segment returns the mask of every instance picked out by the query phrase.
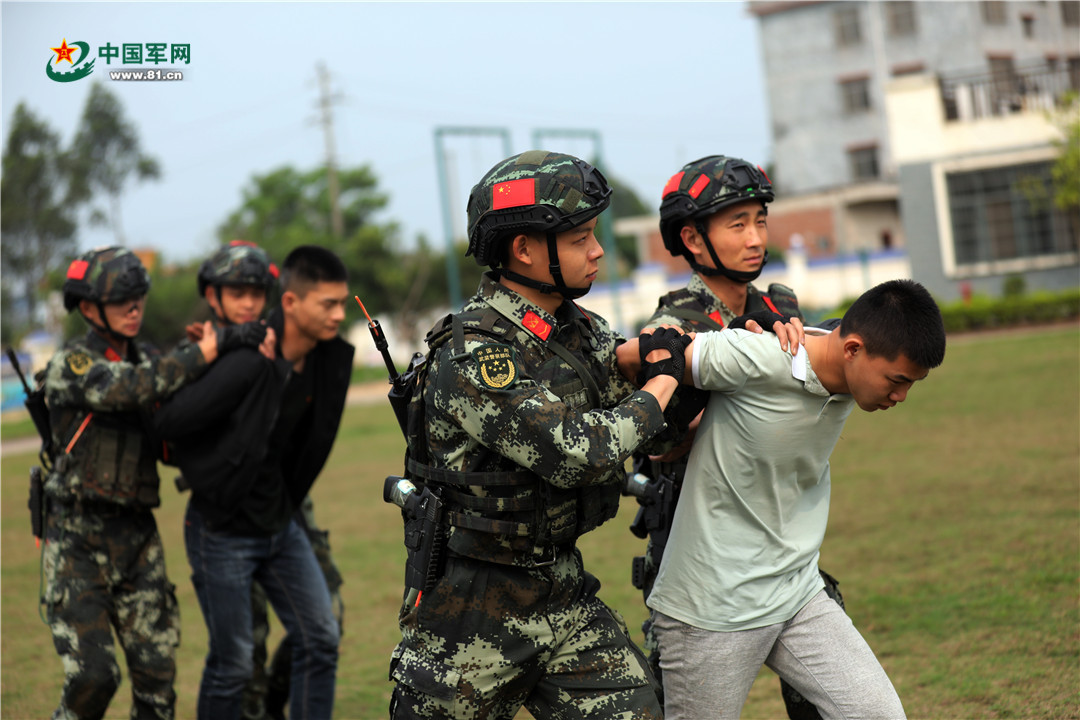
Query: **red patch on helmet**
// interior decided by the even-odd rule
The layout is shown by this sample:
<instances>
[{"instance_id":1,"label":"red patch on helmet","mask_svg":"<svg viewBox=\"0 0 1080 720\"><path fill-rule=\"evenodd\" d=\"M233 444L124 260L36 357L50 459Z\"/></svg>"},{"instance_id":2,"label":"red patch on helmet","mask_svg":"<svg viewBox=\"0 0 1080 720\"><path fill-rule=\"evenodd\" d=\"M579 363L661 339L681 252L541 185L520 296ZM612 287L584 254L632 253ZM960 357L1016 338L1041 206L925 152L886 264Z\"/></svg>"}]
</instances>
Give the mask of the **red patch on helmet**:
<instances>
[{"instance_id":1,"label":"red patch on helmet","mask_svg":"<svg viewBox=\"0 0 1080 720\"><path fill-rule=\"evenodd\" d=\"M689 189L689 193L695 200L699 196L708 184L709 184L710 180L707 176L703 174L698 177Z\"/></svg>"},{"instance_id":2,"label":"red patch on helmet","mask_svg":"<svg viewBox=\"0 0 1080 720\"><path fill-rule=\"evenodd\" d=\"M534 312L530 310L526 314L523 319L523 325L541 339L546 341L553 327Z\"/></svg>"},{"instance_id":3,"label":"red patch on helmet","mask_svg":"<svg viewBox=\"0 0 1080 720\"><path fill-rule=\"evenodd\" d=\"M257 244L251 241L242 240L238 239L235 239L229 242L229 247L243 246L258 247Z\"/></svg>"},{"instance_id":4,"label":"red patch on helmet","mask_svg":"<svg viewBox=\"0 0 1080 720\"><path fill-rule=\"evenodd\" d=\"M278 279L279 277L279 270L275 263L270 263L269 268L269 272L273 278Z\"/></svg>"},{"instance_id":5,"label":"red patch on helmet","mask_svg":"<svg viewBox=\"0 0 1080 720\"><path fill-rule=\"evenodd\" d=\"M762 168L759 164L758 169L765 178L766 182L768 182L771 186L771 181L766 173L763 168Z\"/></svg>"},{"instance_id":6,"label":"red patch on helmet","mask_svg":"<svg viewBox=\"0 0 1080 720\"><path fill-rule=\"evenodd\" d=\"M87 260L73 260L67 271L66 277L69 279L78 280L84 279L89 265Z\"/></svg>"},{"instance_id":7,"label":"red patch on helmet","mask_svg":"<svg viewBox=\"0 0 1080 720\"><path fill-rule=\"evenodd\" d=\"M492 190L492 209L494 210L535 204L535 178L525 178L496 184Z\"/></svg>"},{"instance_id":8,"label":"red patch on helmet","mask_svg":"<svg viewBox=\"0 0 1080 720\"><path fill-rule=\"evenodd\" d=\"M663 190L662 197L663 198L673 192L677 191L682 180L685 174L684 171L680 171L672 176L668 181Z\"/></svg>"}]
</instances>

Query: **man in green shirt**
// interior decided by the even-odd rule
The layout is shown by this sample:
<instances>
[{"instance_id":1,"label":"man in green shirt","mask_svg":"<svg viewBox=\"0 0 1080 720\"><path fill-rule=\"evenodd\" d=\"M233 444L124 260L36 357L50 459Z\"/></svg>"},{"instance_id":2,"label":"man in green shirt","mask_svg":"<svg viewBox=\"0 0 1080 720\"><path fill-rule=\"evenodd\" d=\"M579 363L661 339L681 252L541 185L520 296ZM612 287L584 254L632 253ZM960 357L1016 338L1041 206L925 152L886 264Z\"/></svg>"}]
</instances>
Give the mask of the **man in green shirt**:
<instances>
[{"instance_id":1,"label":"man in green shirt","mask_svg":"<svg viewBox=\"0 0 1080 720\"><path fill-rule=\"evenodd\" d=\"M805 344L794 358L778 349L773 339L739 331L699 334L686 351L686 381L712 393L696 437L672 531L648 605L654 610L665 684L666 718L737 717L762 664L769 666L828 717L904 717L903 708L893 686L868 645L839 606L826 596L817 561L827 525L830 490L829 457L847 417L856 405L867 411L889 408L904 400L913 384L944 360L945 336L940 312L926 289L910 280L883 282L860 297L832 333L807 333Z\"/></svg>"}]
</instances>

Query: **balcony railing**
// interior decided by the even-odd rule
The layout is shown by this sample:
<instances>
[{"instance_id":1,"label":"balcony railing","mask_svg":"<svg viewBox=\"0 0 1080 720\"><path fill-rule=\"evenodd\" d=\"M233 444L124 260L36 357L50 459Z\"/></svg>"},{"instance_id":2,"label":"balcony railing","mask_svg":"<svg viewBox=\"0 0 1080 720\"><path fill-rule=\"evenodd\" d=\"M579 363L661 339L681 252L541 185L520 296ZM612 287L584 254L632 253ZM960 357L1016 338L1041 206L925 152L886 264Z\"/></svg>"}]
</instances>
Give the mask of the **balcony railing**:
<instances>
[{"instance_id":1,"label":"balcony railing","mask_svg":"<svg viewBox=\"0 0 1080 720\"><path fill-rule=\"evenodd\" d=\"M1079 83L1074 67L1051 67L1044 63L1023 68L1011 68L1002 72L959 73L940 78L941 95L947 121L962 121L1027 112L1049 111L1059 106L1063 95L1070 90L1077 91Z\"/></svg>"}]
</instances>

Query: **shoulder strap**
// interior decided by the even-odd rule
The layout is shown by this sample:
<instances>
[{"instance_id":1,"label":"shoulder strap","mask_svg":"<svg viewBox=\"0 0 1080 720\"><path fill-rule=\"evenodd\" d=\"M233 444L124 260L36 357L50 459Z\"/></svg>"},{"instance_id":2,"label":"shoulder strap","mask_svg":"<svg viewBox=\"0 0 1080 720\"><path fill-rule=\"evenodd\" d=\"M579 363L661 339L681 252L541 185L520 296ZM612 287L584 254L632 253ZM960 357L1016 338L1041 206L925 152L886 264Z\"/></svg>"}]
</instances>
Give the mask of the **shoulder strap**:
<instances>
[{"instance_id":1,"label":"shoulder strap","mask_svg":"<svg viewBox=\"0 0 1080 720\"><path fill-rule=\"evenodd\" d=\"M763 294L763 298L766 302L771 301L773 310L782 314L803 318L796 295L792 289L780 283L773 283L769 285L767 294Z\"/></svg>"},{"instance_id":2,"label":"shoulder strap","mask_svg":"<svg viewBox=\"0 0 1080 720\"><path fill-rule=\"evenodd\" d=\"M723 329L724 325L715 321L705 313L688 308L671 307L665 309L665 313L679 318L704 325L710 329L719 331Z\"/></svg>"},{"instance_id":3,"label":"shoulder strap","mask_svg":"<svg viewBox=\"0 0 1080 720\"><path fill-rule=\"evenodd\" d=\"M589 396L590 404L593 409L598 409L601 407L600 398L600 391L595 379L585 366L567 349L562 345L554 341L548 341L548 347L576 371L584 385Z\"/></svg>"},{"instance_id":4,"label":"shoulder strap","mask_svg":"<svg viewBox=\"0 0 1080 720\"><path fill-rule=\"evenodd\" d=\"M662 309L667 314L691 322L700 324L711 330L722 330L724 326L722 320L718 322L704 312L705 307L697 297L688 289L684 287L668 293L660 298L658 310ZM679 306L674 303L689 301L690 305Z\"/></svg>"}]
</instances>

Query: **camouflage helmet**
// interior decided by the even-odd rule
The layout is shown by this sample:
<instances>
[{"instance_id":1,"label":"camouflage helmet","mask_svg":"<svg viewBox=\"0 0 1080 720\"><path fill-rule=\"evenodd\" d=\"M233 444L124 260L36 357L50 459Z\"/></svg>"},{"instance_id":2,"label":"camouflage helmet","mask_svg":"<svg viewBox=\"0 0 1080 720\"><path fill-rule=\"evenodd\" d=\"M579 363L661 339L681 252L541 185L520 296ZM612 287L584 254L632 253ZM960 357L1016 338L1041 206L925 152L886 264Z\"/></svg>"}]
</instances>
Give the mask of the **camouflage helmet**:
<instances>
[{"instance_id":1,"label":"camouflage helmet","mask_svg":"<svg viewBox=\"0 0 1080 720\"><path fill-rule=\"evenodd\" d=\"M254 243L241 240L233 240L227 245L221 248L202 264L198 273L198 288L200 297L204 295L207 287L227 285L237 286L246 285L260 286L268 290L273 286L280 273L277 266L271 262L266 252Z\"/></svg>"},{"instance_id":2,"label":"camouflage helmet","mask_svg":"<svg viewBox=\"0 0 1080 720\"><path fill-rule=\"evenodd\" d=\"M589 164L571 155L537 150L522 153L503 160L486 173L471 191L467 206L469 243L466 256L473 255L479 265L496 266L500 261L500 241L508 235L523 232L559 233L585 223L601 213L610 204L612 189L600 171Z\"/></svg>"},{"instance_id":3,"label":"camouflage helmet","mask_svg":"<svg viewBox=\"0 0 1080 720\"><path fill-rule=\"evenodd\" d=\"M681 237L681 228L690 220L699 220L733 204L749 200L758 200L765 204L774 200L771 183L763 170L743 160L713 155L688 163L666 183L662 195L660 228L664 245L674 257L688 254Z\"/></svg>"},{"instance_id":4,"label":"camouflage helmet","mask_svg":"<svg viewBox=\"0 0 1080 720\"><path fill-rule=\"evenodd\" d=\"M131 251L121 247L112 246L93 249L82 254L70 264L62 288L65 310L72 311L83 298L98 304L119 302L147 294L150 288L149 274L140 259Z\"/></svg>"}]
</instances>

